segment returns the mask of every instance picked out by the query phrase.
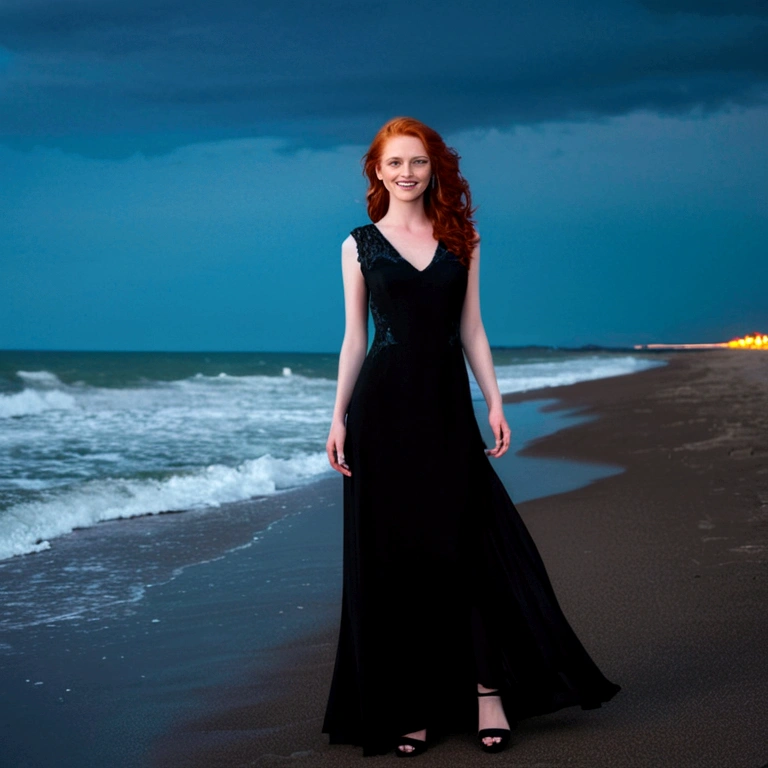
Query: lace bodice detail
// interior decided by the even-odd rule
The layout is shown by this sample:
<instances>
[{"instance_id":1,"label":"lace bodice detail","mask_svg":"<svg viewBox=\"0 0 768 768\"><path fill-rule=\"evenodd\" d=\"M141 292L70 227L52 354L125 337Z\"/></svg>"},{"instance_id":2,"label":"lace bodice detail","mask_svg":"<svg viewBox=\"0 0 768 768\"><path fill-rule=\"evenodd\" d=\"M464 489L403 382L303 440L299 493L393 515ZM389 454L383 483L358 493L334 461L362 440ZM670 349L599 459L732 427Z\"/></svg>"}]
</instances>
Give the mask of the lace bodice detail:
<instances>
[{"instance_id":1,"label":"lace bodice detail","mask_svg":"<svg viewBox=\"0 0 768 768\"><path fill-rule=\"evenodd\" d=\"M446 259L458 261L457 257L453 254L440 241L437 245L433 259L424 270L418 270L402 257L394 247L384 236L373 223L356 229L351 232L357 243L357 258L365 271L372 269L378 260L382 260L394 262L404 262L417 272L425 272L435 264Z\"/></svg>"},{"instance_id":2,"label":"lace bodice detail","mask_svg":"<svg viewBox=\"0 0 768 768\"><path fill-rule=\"evenodd\" d=\"M378 259L385 259L391 261L398 261L402 258L388 246L379 231L373 224L354 229L351 233L357 244L357 259L364 271L370 270Z\"/></svg>"},{"instance_id":3,"label":"lace bodice detail","mask_svg":"<svg viewBox=\"0 0 768 768\"><path fill-rule=\"evenodd\" d=\"M375 302L371 298L370 303L370 308L374 323L375 335L369 354L373 356L379 352L382 348L398 343L392 331L391 326L386 317L379 310Z\"/></svg>"}]
</instances>

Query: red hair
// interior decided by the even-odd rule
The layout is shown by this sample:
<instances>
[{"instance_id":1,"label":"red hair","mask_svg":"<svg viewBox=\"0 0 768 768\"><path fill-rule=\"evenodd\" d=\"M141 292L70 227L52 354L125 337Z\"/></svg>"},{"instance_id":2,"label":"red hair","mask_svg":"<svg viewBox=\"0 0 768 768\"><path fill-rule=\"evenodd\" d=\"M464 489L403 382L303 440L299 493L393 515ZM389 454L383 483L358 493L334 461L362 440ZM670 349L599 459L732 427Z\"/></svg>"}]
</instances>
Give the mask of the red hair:
<instances>
[{"instance_id":1,"label":"red hair","mask_svg":"<svg viewBox=\"0 0 768 768\"><path fill-rule=\"evenodd\" d=\"M459 171L460 155L452 148L448 147L437 132L414 118L398 117L389 121L378 131L363 159L363 175L369 179L369 187L366 195L369 218L375 223L385 216L389 206L389 193L376 175L376 169L380 162L386 142L395 136L414 136L422 141L432 166L434 186L430 185L424 196L425 211L433 226L434 236L468 268L472 252L479 241L472 217L475 210L472 206L469 185Z\"/></svg>"}]
</instances>

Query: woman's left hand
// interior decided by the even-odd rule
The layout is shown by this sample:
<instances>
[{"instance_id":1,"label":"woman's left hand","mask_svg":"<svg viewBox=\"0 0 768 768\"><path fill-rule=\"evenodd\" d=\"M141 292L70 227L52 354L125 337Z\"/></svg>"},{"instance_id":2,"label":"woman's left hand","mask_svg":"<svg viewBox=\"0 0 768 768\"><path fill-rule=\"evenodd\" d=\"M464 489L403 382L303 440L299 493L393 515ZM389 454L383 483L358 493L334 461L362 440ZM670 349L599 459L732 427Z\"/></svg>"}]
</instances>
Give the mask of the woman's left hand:
<instances>
[{"instance_id":1,"label":"woman's left hand","mask_svg":"<svg viewBox=\"0 0 768 768\"><path fill-rule=\"evenodd\" d=\"M511 432L501 407L497 409L493 409L489 411L489 421L495 440L495 447L486 450L486 454L495 458L501 457L509 448L511 437Z\"/></svg>"}]
</instances>

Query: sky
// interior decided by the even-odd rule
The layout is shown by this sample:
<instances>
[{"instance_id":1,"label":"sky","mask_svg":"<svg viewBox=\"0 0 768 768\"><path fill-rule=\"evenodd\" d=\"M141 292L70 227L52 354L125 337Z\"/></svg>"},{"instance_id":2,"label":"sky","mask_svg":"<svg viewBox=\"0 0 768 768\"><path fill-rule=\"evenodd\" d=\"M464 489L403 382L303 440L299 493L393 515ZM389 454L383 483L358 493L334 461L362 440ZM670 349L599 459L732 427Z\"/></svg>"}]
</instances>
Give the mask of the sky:
<instances>
[{"instance_id":1,"label":"sky","mask_svg":"<svg viewBox=\"0 0 768 768\"><path fill-rule=\"evenodd\" d=\"M360 159L379 125L395 115L412 115L436 128L462 156L462 172L471 183L480 235L482 312L491 345L624 346L640 343L720 341L752 331L768 332L768 2L760 0L480 0L434 4L416 0L257 0L0 0L0 349L337 351L344 331L339 245L351 229L367 222Z\"/></svg>"}]
</instances>

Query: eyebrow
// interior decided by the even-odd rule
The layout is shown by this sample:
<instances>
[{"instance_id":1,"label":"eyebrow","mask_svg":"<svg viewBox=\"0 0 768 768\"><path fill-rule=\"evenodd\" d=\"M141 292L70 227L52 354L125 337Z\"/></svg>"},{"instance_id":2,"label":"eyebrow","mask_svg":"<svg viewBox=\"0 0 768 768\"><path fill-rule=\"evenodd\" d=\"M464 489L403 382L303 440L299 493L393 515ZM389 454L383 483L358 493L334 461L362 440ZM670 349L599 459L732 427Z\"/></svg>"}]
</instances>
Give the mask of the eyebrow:
<instances>
[{"instance_id":1,"label":"eyebrow","mask_svg":"<svg viewBox=\"0 0 768 768\"><path fill-rule=\"evenodd\" d=\"M393 160L400 160L404 159L398 156L393 156L385 159L385 163L386 162ZM429 159L427 155L417 155L410 159Z\"/></svg>"}]
</instances>

